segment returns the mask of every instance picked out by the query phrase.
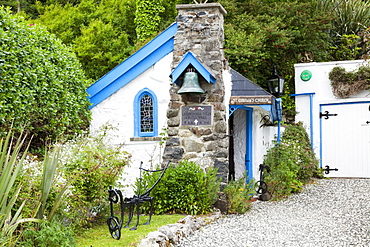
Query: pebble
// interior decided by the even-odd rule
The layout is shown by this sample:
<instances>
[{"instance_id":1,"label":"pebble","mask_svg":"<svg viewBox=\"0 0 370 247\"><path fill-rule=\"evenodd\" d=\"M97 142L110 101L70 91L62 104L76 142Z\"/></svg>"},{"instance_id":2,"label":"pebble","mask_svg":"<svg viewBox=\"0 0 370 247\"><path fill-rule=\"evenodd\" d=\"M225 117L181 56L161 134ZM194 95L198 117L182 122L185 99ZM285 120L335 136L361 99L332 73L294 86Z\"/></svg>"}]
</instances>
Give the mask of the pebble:
<instances>
[{"instance_id":1,"label":"pebble","mask_svg":"<svg viewBox=\"0 0 370 247\"><path fill-rule=\"evenodd\" d=\"M284 200L263 202L259 201L253 202L252 209L244 214L240 215L229 215L203 227L199 230L179 242L176 247L278 247L325 247L370 246L370 179L316 179L312 184L306 185L302 192L293 195Z\"/></svg>"}]
</instances>

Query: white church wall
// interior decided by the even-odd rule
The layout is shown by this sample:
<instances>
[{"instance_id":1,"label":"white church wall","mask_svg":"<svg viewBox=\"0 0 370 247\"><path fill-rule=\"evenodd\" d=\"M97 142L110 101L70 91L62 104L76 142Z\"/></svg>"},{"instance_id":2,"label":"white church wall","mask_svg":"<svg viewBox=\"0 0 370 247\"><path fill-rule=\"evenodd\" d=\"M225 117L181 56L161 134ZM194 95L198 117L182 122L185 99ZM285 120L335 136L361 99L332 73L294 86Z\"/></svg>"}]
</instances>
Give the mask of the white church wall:
<instances>
[{"instance_id":1,"label":"white church wall","mask_svg":"<svg viewBox=\"0 0 370 247\"><path fill-rule=\"evenodd\" d=\"M109 124L118 129L112 137L112 141L117 145L124 144L122 149L132 154L131 162L131 166L125 169L124 184L132 184L139 175L139 165L142 160L144 163L144 167L149 168L149 166L158 164L160 161L162 149L160 148L159 141L131 141L130 138L134 137L134 101L135 97L140 90L147 88L151 90L156 95L158 102L158 134L162 132L162 128L166 126L166 113L169 101L169 90L171 81L169 77L171 71L172 53L170 53L155 64L132 81L99 104L91 109L92 115L92 120L90 128L92 132L96 130L102 125Z\"/></svg>"}]
</instances>

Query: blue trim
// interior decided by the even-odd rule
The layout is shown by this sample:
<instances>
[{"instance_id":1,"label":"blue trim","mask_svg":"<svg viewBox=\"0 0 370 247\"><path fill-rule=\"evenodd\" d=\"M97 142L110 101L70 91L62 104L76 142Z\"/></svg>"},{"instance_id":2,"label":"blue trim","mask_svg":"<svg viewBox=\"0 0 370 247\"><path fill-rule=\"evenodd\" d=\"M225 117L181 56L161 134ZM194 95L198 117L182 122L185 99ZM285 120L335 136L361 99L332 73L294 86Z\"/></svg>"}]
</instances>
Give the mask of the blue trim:
<instances>
[{"instance_id":1,"label":"blue trim","mask_svg":"<svg viewBox=\"0 0 370 247\"><path fill-rule=\"evenodd\" d=\"M90 109L98 104L123 87L142 73L152 66L161 59L173 51L174 47L174 36L177 31L177 23L174 23L168 28L135 53L113 69L93 84L87 90L91 104Z\"/></svg>"},{"instance_id":2,"label":"blue trim","mask_svg":"<svg viewBox=\"0 0 370 247\"><path fill-rule=\"evenodd\" d=\"M157 98L154 92L148 88L144 88L137 93L134 100L134 136L137 137L150 137L157 136L158 134L158 103ZM153 132L141 132L140 123L140 102L141 98L146 95L148 95L152 98L153 102Z\"/></svg>"},{"instance_id":3,"label":"blue trim","mask_svg":"<svg viewBox=\"0 0 370 247\"><path fill-rule=\"evenodd\" d=\"M320 106L325 106L334 105L338 105L353 104L363 104L370 103L370 101L360 101L356 102L346 102L332 103L320 104ZM320 111L321 113L321 108Z\"/></svg>"},{"instance_id":4,"label":"blue trim","mask_svg":"<svg viewBox=\"0 0 370 247\"><path fill-rule=\"evenodd\" d=\"M313 124L313 95L315 95L315 93L303 93L301 94L292 94L289 96L302 96L309 95L310 97L310 137L312 151L314 148L314 141Z\"/></svg>"},{"instance_id":5,"label":"blue trim","mask_svg":"<svg viewBox=\"0 0 370 247\"><path fill-rule=\"evenodd\" d=\"M216 81L216 78L200 63L192 52L187 52L184 56L180 63L177 66L172 72L170 75L172 79L173 83L179 84L179 78L181 75L187 68L190 64L194 67L197 71L208 83L212 83L213 85Z\"/></svg>"},{"instance_id":6,"label":"blue trim","mask_svg":"<svg viewBox=\"0 0 370 247\"><path fill-rule=\"evenodd\" d=\"M366 104L370 103L370 101L359 101L357 102L344 102L334 103L320 104L319 107L319 112L322 112L322 106L339 105L359 104ZM320 118L320 168L322 168L323 154L322 149L323 145L322 134L322 118Z\"/></svg>"},{"instance_id":7,"label":"blue trim","mask_svg":"<svg viewBox=\"0 0 370 247\"><path fill-rule=\"evenodd\" d=\"M253 108L245 107L246 113L246 147L245 162L247 173L247 182L248 184L253 177L253 152L252 154L253 146L253 141L252 143L253 137Z\"/></svg>"},{"instance_id":8,"label":"blue trim","mask_svg":"<svg viewBox=\"0 0 370 247\"><path fill-rule=\"evenodd\" d=\"M316 93L302 93L300 94L290 94L290 96L298 96L309 95L313 95Z\"/></svg>"},{"instance_id":9,"label":"blue trim","mask_svg":"<svg viewBox=\"0 0 370 247\"><path fill-rule=\"evenodd\" d=\"M320 125L320 132L319 130L320 134L320 168L322 168L322 145L323 147L322 142L322 118L319 119ZM320 105L319 108L319 112L322 112L322 105Z\"/></svg>"}]
</instances>

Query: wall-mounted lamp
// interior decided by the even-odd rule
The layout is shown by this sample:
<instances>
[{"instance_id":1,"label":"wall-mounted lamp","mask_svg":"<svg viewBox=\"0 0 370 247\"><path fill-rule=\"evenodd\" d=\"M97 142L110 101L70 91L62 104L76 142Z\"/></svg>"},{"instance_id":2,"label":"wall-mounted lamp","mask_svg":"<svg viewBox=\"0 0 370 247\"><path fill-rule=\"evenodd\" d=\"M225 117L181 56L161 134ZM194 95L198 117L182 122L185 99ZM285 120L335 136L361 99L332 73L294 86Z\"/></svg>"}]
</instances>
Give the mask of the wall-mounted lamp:
<instances>
[{"instance_id":1,"label":"wall-mounted lamp","mask_svg":"<svg viewBox=\"0 0 370 247\"><path fill-rule=\"evenodd\" d=\"M278 124L277 143L280 143L280 133L282 117L282 103L280 98L283 94L284 85L285 79L277 73L276 67L274 64L273 69L273 73L271 77L266 80L270 93L276 97L278 98L276 99L275 100L275 108Z\"/></svg>"},{"instance_id":2,"label":"wall-mounted lamp","mask_svg":"<svg viewBox=\"0 0 370 247\"><path fill-rule=\"evenodd\" d=\"M269 90L269 92L273 95L278 98L282 96L283 95L284 85L285 79L277 73L276 67L274 64L273 68L273 72L271 77L266 80Z\"/></svg>"}]
</instances>

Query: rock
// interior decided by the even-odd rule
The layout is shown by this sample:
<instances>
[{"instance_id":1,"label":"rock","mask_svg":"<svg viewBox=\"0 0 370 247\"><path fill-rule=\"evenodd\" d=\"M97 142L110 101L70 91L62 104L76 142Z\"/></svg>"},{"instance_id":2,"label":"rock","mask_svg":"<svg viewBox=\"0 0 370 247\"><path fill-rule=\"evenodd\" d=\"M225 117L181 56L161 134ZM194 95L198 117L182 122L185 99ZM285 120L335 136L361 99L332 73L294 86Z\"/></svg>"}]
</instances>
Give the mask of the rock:
<instances>
[{"instance_id":1,"label":"rock","mask_svg":"<svg viewBox=\"0 0 370 247\"><path fill-rule=\"evenodd\" d=\"M149 233L139 244L138 247L171 247L178 243L184 238L192 234L197 230L206 225L220 218L222 215L218 210L208 217L187 216L176 223L160 227L157 231Z\"/></svg>"}]
</instances>

